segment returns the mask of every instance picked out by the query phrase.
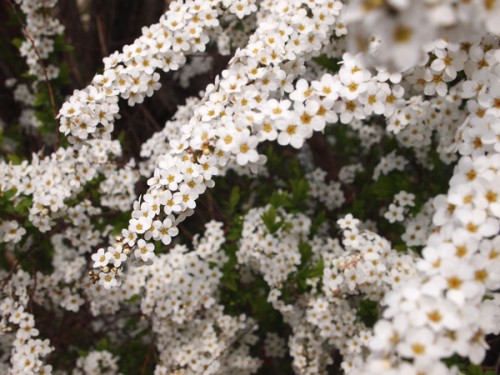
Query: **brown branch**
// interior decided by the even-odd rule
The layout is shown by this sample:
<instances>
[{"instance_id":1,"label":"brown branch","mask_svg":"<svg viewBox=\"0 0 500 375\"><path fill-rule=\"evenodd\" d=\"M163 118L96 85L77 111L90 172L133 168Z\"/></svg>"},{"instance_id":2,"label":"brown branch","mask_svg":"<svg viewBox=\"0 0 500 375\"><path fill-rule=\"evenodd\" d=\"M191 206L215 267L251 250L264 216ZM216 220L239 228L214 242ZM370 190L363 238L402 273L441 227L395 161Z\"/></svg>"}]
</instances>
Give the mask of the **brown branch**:
<instances>
[{"instance_id":1,"label":"brown branch","mask_svg":"<svg viewBox=\"0 0 500 375\"><path fill-rule=\"evenodd\" d=\"M28 310L32 315L33 313L33 299L36 292L37 284L38 280L37 279L37 275L35 267L33 265L32 269L33 281L33 285L29 294Z\"/></svg>"},{"instance_id":2,"label":"brown branch","mask_svg":"<svg viewBox=\"0 0 500 375\"><path fill-rule=\"evenodd\" d=\"M139 107L140 109L143 113L148 121L149 121L156 131L158 131L162 129L163 127L159 124L148 110L144 105L140 105Z\"/></svg>"},{"instance_id":3,"label":"brown branch","mask_svg":"<svg viewBox=\"0 0 500 375\"><path fill-rule=\"evenodd\" d=\"M223 222L227 225L227 220L224 215L220 207L209 190L208 189L205 193L205 194L207 201L207 203L203 202L205 205L209 213L210 219L215 220ZM201 198L199 202L202 202Z\"/></svg>"},{"instance_id":4,"label":"brown branch","mask_svg":"<svg viewBox=\"0 0 500 375\"><path fill-rule=\"evenodd\" d=\"M72 53L65 53L65 60L68 64L69 70L72 75L74 81L76 81L76 82L79 87L83 86L83 80L81 75L79 71L76 66L76 63L74 57Z\"/></svg>"},{"instance_id":5,"label":"brown branch","mask_svg":"<svg viewBox=\"0 0 500 375\"><path fill-rule=\"evenodd\" d=\"M310 148L315 164L325 171L327 172L327 181L338 181L338 177L341 167L331 152L330 147L326 139L324 134L318 132L314 132L312 137L307 140L307 142ZM351 203L355 198L355 191L351 186L341 183L342 189L346 198L347 202Z\"/></svg>"},{"instance_id":6,"label":"brown branch","mask_svg":"<svg viewBox=\"0 0 500 375\"><path fill-rule=\"evenodd\" d=\"M311 150L314 160L318 166L322 169L327 172L328 178L330 180L337 180L340 167L338 163L333 156L330 151L330 147L327 142L324 135L318 132L314 132L312 137L307 140L307 142Z\"/></svg>"},{"instance_id":7,"label":"brown branch","mask_svg":"<svg viewBox=\"0 0 500 375\"><path fill-rule=\"evenodd\" d=\"M189 239L190 240L192 240L194 236L182 223L179 223L178 228L182 235L183 235Z\"/></svg>"},{"instance_id":8,"label":"brown branch","mask_svg":"<svg viewBox=\"0 0 500 375\"><path fill-rule=\"evenodd\" d=\"M106 43L106 32L104 23L102 19L102 12L97 9L96 10L96 22L97 34L101 51L102 56L104 57L109 55L108 50ZM99 8L101 3L97 3Z\"/></svg>"},{"instance_id":9,"label":"brown branch","mask_svg":"<svg viewBox=\"0 0 500 375\"><path fill-rule=\"evenodd\" d=\"M207 368L212 365L215 361L219 359L229 351L233 345L240 341L250 332L257 326L257 323L252 323L230 342L207 366L206 368Z\"/></svg>"},{"instance_id":10,"label":"brown branch","mask_svg":"<svg viewBox=\"0 0 500 375\"><path fill-rule=\"evenodd\" d=\"M154 334L150 344L144 360L141 372L141 375L143 375L147 373L147 369L150 361L151 359L151 353L153 353L153 355L156 361L157 361L157 357L156 352L154 345L155 341L155 336Z\"/></svg>"},{"instance_id":11,"label":"brown branch","mask_svg":"<svg viewBox=\"0 0 500 375\"><path fill-rule=\"evenodd\" d=\"M18 267L17 266L17 259L15 255L12 251L5 251L5 253L4 255L7 262L11 267L12 268Z\"/></svg>"},{"instance_id":12,"label":"brown branch","mask_svg":"<svg viewBox=\"0 0 500 375\"><path fill-rule=\"evenodd\" d=\"M17 259L12 259L16 261L11 265L11 269L9 273L1 280L0 281L0 291L3 290L6 285L10 280L14 274L18 269L18 268L23 260L27 258L27 257L35 248L36 247L31 247L26 252L21 254Z\"/></svg>"},{"instance_id":13,"label":"brown branch","mask_svg":"<svg viewBox=\"0 0 500 375\"><path fill-rule=\"evenodd\" d=\"M40 53L31 35L28 31L24 23L15 6L11 0L5 0L10 6L19 22L26 37L30 42L37 56L39 63L44 75L45 81L48 87L51 105L53 110L56 135L57 136L55 148L57 149L59 146L60 138L56 119L58 114L58 111L55 102L52 86L48 77L47 70Z\"/></svg>"},{"instance_id":14,"label":"brown branch","mask_svg":"<svg viewBox=\"0 0 500 375\"><path fill-rule=\"evenodd\" d=\"M77 65L83 65L86 68L88 64L84 58L79 56L85 48L81 48L88 42L88 37L85 32L81 21L81 17L77 3L77 0L59 0L59 18L65 28L65 43L67 44L74 45L75 40L79 45L78 50L66 52L64 52L64 61L67 62L73 82L79 87L83 86L84 81L81 74L81 70L80 66L77 69ZM74 56L78 56L76 61ZM92 54L88 54L86 57Z\"/></svg>"},{"instance_id":15,"label":"brown branch","mask_svg":"<svg viewBox=\"0 0 500 375\"><path fill-rule=\"evenodd\" d=\"M141 372L141 375L142 375L146 374L148 363L149 365L151 350L148 350L148 352L146 354L143 364Z\"/></svg>"}]
</instances>

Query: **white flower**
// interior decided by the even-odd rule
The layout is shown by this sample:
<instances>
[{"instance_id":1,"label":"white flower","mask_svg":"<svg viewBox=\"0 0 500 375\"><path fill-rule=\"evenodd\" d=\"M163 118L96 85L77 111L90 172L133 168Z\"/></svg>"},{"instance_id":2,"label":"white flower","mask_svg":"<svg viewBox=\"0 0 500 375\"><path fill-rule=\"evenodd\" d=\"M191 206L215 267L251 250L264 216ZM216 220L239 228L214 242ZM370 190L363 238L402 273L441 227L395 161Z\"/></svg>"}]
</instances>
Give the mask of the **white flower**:
<instances>
[{"instance_id":1,"label":"white flower","mask_svg":"<svg viewBox=\"0 0 500 375\"><path fill-rule=\"evenodd\" d=\"M96 253L92 254L91 258L94 262L93 267L96 268L102 267L106 266L111 258L111 253L107 252L102 248L100 248Z\"/></svg>"},{"instance_id":2,"label":"white flower","mask_svg":"<svg viewBox=\"0 0 500 375\"><path fill-rule=\"evenodd\" d=\"M150 243L146 243L143 239L139 239L136 245L136 249L134 252L134 254L137 259L141 259L142 261L146 262L155 257L154 250L154 244Z\"/></svg>"},{"instance_id":3,"label":"white flower","mask_svg":"<svg viewBox=\"0 0 500 375\"><path fill-rule=\"evenodd\" d=\"M0 222L0 233L4 237L0 241L18 243L26 233L26 229L24 227L20 227L18 221L14 220L4 222L4 223Z\"/></svg>"},{"instance_id":4,"label":"white flower","mask_svg":"<svg viewBox=\"0 0 500 375\"><path fill-rule=\"evenodd\" d=\"M442 349L435 344L435 335L431 330L423 328L425 329L410 329L405 335L402 340L397 346L398 353L403 357L417 359L423 361L441 357Z\"/></svg>"},{"instance_id":5,"label":"white flower","mask_svg":"<svg viewBox=\"0 0 500 375\"><path fill-rule=\"evenodd\" d=\"M394 204L390 204L389 207L388 211L384 214L384 217L391 223L393 223L397 221L403 221L404 219L404 214L403 216L404 211L404 207L398 206Z\"/></svg>"},{"instance_id":6,"label":"white flower","mask_svg":"<svg viewBox=\"0 0 500 375\"><path fill-rule=\"evenodd\" d=\"M345 217L338 220L337 223L342 230L355 228L359 225L360 221L358 219L354 218L352 214L347 214Z\"/></svg>"},{"instance_id":7,"label":"white flower","mask_svg":"<svg viewBox=\"0 0 500 375\"><path fill-rule=\"evenodd\" d=\"M306 133L308 137L312 135L313 131L323 131L326 123L323 117L317 115L320 108L319 102L315 100L309 100L304 103L300 102L295 102L294 107L295 111L299 117L299 125L307 129Z\"/></svg>"},{"instance_id":8,"label":"white flower","mask_svg":"<svg viewBox=\"0 0 500 375\"><path fill-rule=\"evenodd\" d=\"M311 85L314 90L318 96L323 97L332 101L333 102L338 99L341 87L341 84L337 75L333 76L330 74L324 74L319 81L313 81Z\"/></svg>"},{"instance_id":9,"label":"white flower","mask_svg":"<svg viewBox=\"0 0 500 375\"><path fill-rule=\"evenodd\" d=\"M256 147L258 143L258 138L254 136L250 136L247 132L243 132L239 134L237 141L237 147L233 148L233 152L236 153L236 160L239 165L245 165L249 163L254 163L258 161L259 157L257 152Z\"/></svg>"},{"instance_id":10,"label":"white flower","mask_svg":"<svg viewBox=\"0 0 500 375\"><path fill-rule=\"evenodd\" d=\"M414 201L415 199L415 195L402 190L397 194L395 195L394 199L398 205L402 206L403 207L407 206L414 207L415 205Z\"/></svg>"},{"instance_id":11,"label":"white flower","mask_svg":"<svg viewBox=\"0 0 500 375\"><path fill-rule=\"evenodd\" d=\"M162 223L160 228L159 229L159 236L161 240L164 245L168 245L171 241L171 238L177 235L179 232L178 228L174 226L172 221L171 218L167 217Z\"/></svg>"},{"instance_id":12,"label":"white flower","mask_svg":"<svg viewBox=\"0 0 500 375\"><path fill-rule=\"evenodd\" d=\"M310 132L307 128L303 126L299 126L300 122L299 116L294 112L287 116L282 118L276 122L276 128L280 131L278 135L277 141L280 145L284 146L289 144L294 147L298 148L302 147L306 137Z\"/></svg>"},{"instance_id":13,"label":"white flower","mask_svg":"<svg viewBox=\"0 0 500 375\"><path fill-rule=\"evenodd\" d=\"M120 245L116 245L118 246L110 247L109 246L108 251L106 254L107 258L108 256L110 260L113 263L114 267L120 267L122 263L126 261L127 260L127 256L123 253L123 247Z\"/></svg>"},{"instance_id":14,"label":"white flower","mask_svg":"<svg viewBox=\"0 0 500 375\"><path fill-rule=\"evenodd\" d=\"M290 95L290 99L291 99L295 102L303 102L311 97L311 96L314 92L314 90L313 89L309 87L309 83L304 79L300 79L296 84L295 89Z\"/></svg>"},{"instance_id":15,"label":"white flower","mask_svg":"<svg viewBox=\"0 0 500 375\"><path fill-rule=\"evenodd\" d=\"M113 272L107 273L101 272L99 275L99 283L105 287L103 288L109 289L111 288L119 285L118 281L116 277Z\"/></svg>"}]
</instances>

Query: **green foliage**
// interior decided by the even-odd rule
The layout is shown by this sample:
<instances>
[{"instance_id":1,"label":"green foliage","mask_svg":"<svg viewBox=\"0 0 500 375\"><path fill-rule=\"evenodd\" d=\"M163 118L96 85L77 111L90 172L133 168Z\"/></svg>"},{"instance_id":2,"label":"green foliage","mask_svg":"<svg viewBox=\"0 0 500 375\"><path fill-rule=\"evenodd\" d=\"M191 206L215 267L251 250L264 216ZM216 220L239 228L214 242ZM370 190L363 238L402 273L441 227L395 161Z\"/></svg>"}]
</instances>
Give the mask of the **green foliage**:
<instances>
[{"instance_id":1,"label":"green foliage","mask_svg":"<svg viewBox=\"0 0 500 375\"><path fill-rule=\"evenodd\" d=\"M496 375L495 371L487 370L483 370L483 368L479 365L470 364L465 366L465 365L460 366L462 371L465 375Z\"/></svg>"},{"instance_id":2,"label":"green foliage","mask_svg":"<svg viewBox=\"0 0 500 375\"><path fill-rule=\"evenodd\" d=\"M307 283L307 280L322 277L324 269L324 262L321 257L315 264L311 262L302 260L299 270L296 274L292 276L292 280L294 281L296 290L300 293L305 293L303 292L309 291L310 288Z\"/></svg>"},{"instance_id":3,"label":"green foliage","mask_svg":"<svg viewBox=\"0 0 500 375\"><path fill-rule=\"evenodd\" d=\"M266 227L271 234L275 233L285 225L285 221L277 215L276 209L274 207L270 207L268 211L261 216L261 218Z\"/></svg>"},{"instance_id":4,"label":"green foliage","mask_svg":"<svg viewBox=\"0 0 500 375\"><path fill-rule=\"evenodd\" d=\"M15 38L12 40L12 44L18 49L20 48L23 42L23 39L19 38Z\"/></svg>"},{"instance_id":5,"label":"green foliage","mask_svg":"<svg viewBox=\"0 0 500 375\"><path fill-rule=\"evenodd\" d=\"M231 244L226 244L223 248L225 252L229 259L224 265L222 269L223 274L221 280L221 284L226 288L233 292L238 292L238 286L239 276L237 272L237 264L236 253L238 248L235 243L229 243ZM242 235L239 232L238 235Z\"/></svg>"},{"instance_id":6,"label":"green foliage","mask_svg":"<svg viewBox=\"0 0 500 375\"><path fill-rule=\"evenodd\" d=\"M357 313L358 318L368 327L373 327L379 318L378 302L366 299L362 299L359 303Z\"/></svg>"},{"instance_id":7,"label":"green foliage","mask_svg":"<svg viewBox=\"0 0 500 375\"><path fill-rule=\"evenodd\" d=\"M145 374L153 374L155 365L154 352L154 346L146 346L139 340L134 338L125 345L121 345L118 350L112 351L119 356L119 367L125 374L130 375L136 374L140 371Z\"/></svg>"},{"instance_id":8,"label":"green foliage","mask_svg":"<svg viewBox=\"0 0 500 375\"><path fill-rule=\"evenodd\" d=\"M235 186L231 191L229 201L229 208L230 212L234 212L239 202L241 197L240 192L239 186Z\"/></svg>"},{"instance_id":9,"label":"green foliage","mask_svg":"<svg viewBox=\"0 0 500 375\"><path fill-rule=\"evenodd\" d=\"M331 58L323 54L315 58L313 58L313 61L318 64L322 67L329 71L329 72L334 73L338 72L340 68L339 64L340 60L339 59Z\"/></svg>"},{"instance_id":10,"label":"green foliage","mask_svg":"<svg viewBox=\"0 0 500 375\"><path fill-rule=\"evenodd\" d=\"M13 154L9 153L8 155L7 153L7 158L11 164L16 165L20 165L22 162L22 160L19 155L15 154Z\"/></svg>"},{"instance_id":11,"label":"green foliage","mask_svg":"<svg viewBox=\"0 0 500 375\"><path fill-rule=\"evenodd\" d=\"M292 210L294 209L302 211L301 209L305 208L304 205L308 198L309 190L309 185L305 178L298 179L294 179L290 180L289 184L291 189L291 195L290 200L288 205Z\"/></svg>"},{"instance_id":12,"label":"green foliage","mask_svg":"<svg viewBox=\"0 0 500 375\"><path fill-rule=\"evenodd\" d=\"M29 209L33 204L33 199L29 197L23 197L15 207L15 211L19 214L24 216L28 216L29 210Z\"/></svg>"}]
</instances>

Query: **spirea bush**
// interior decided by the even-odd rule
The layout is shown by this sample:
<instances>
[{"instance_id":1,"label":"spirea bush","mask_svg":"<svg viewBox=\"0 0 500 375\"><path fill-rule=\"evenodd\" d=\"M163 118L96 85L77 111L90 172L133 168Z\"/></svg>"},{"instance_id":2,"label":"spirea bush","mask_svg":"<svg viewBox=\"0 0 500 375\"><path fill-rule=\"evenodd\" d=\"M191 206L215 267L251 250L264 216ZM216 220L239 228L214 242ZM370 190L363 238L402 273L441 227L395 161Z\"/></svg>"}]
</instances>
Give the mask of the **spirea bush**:
<instances>
[{"instance_id":1,"label":"spirea bush","mask_svg":"<svg viewBox=\"0 0 500 375\"><path fill-rule=\"evenodd\" d=\"M90 18L89 8L97 2L78 2L78 23L96 26L100 49L108 54L87 81L74 63L80 40L70 41L59 17L68 2L53 0L4 0L6 33L2 34L6 64L17 67L1 89L19 109L16 115L0 120L0 294L0 373L5 374L384 374L499 374L500 290L500 1L490 0L190 0L169 2L158 21L141 29L139 37L109 55L105 41L106 17ZM161 110L162 104L175 107L167 117ZM152 102L154 94L162 95L167 101Z\"/></svg>"}]
</instances>

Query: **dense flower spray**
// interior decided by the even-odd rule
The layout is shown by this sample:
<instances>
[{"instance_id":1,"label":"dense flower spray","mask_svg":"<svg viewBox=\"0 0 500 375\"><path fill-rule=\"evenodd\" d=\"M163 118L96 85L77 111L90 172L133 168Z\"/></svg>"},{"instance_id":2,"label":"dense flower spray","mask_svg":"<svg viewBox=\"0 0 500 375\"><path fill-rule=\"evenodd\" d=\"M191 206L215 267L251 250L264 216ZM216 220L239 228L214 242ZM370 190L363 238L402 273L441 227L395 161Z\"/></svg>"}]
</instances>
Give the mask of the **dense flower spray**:
<instances>
[{"instance_id":1,"label":"dense flower spray","mask_svg":"<svg viewBox=\"0 0 500 375\"><path fill-rule=\"evenodd\" d=\"M0 192L22 215L0 216L0 239L9 253L28 252L40 233L49 237L52 273L31 275L20 269L3 276L0 326L6 338L0 345L11 353L8 373L58 373L44 360L54 347L40 336L31 302L58 315L60 311L83 312L94 318L92 331L107 325L113 345L127 339L119 330L132 321L156 353L154 374L254 373L271 358L287 359L296 374L326 374L333 365L353 374L454 374L459 368L444 361L457 355L479 365L488 349L485 336L500 332L499 266L500 190L500 79L499 2L325 0L260 1L193 0L173 2L157 24L143 28L140 38L104 59L104 69L85 89L75 91L64 103L58 115L60 130L71 144L47 156L36 155L20 164L1 162ZM141 159L118 163L123 147L112 136L115 120L120 117L120 98L134 107L160 89L160 74L189 66L176 75L184 86L191 76L208 71L195 55L213 43L222 55L233 55L226 68L197 98L190 98L164 127L141 146ZM304 171L304 180L276 180L268 204L254 205L256 197L249 194L247 206L229 223L206 221L203 235L193 235L189 246L177 241L184 222L199 208L203 195L233 173L259 182L271 177L266 166L273 156L264 146L274 143L296 153ZM80 353L73 374L119 373L112 344L106 349ZM340 167L324 164L315 152L323 145L316 138L344 128L343 137L321 138L329 147L348 148L354 138L360 146ZM359 178L369 181L385 203L373 209L356 204L367 191L354 189ZM436 168L454 167L445 194L432 193L432 182L424 179ZM49 37L61 31L56 20L45 27L29 21L32 35ZM417 175L428 185L426 193L393 177L396 173ZM287 326L287 333L272 331L258 313L262 306L269 307L269 317ZM42 77L28 42L20 47L33 74ZM102 212L109 209L126 214L120 225L108 225ZM244 302L228 301L227 296L256 286L258 291ZM141 177L147 179L147 190L137 198L133 186ZM232 190L227 211L234 213L241 191ZM31 19L38 8L23 0L20 7ZM386 185L396 185L394 192L385 197ZM378 315L373 321L366 317L369 308ZM264 335L263 352L255 348ZM375 148L381 157L371 160Z\"/></svg>"}]
</instances>

